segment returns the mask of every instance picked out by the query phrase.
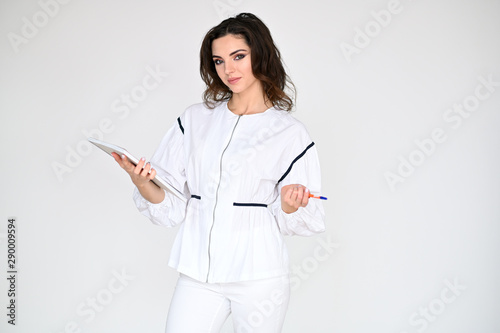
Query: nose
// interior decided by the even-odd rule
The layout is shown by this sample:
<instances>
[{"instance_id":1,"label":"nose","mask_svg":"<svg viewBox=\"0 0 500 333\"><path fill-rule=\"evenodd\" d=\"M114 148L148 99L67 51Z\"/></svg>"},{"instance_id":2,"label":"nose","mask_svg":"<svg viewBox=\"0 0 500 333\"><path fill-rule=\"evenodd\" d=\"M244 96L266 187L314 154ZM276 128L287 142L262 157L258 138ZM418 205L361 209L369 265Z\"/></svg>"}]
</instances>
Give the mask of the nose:
<instances>
[{"instance_id":1,"label":"nose","mask_svg":"<svg viewBox=\"0 0 500 333\"><path fill-rule=\"evenodd\" d=\"M228 75L234 72L235 71L235 67L233 63L230 61L225 63L225 74Z\"/></svg>"}]
</instances>

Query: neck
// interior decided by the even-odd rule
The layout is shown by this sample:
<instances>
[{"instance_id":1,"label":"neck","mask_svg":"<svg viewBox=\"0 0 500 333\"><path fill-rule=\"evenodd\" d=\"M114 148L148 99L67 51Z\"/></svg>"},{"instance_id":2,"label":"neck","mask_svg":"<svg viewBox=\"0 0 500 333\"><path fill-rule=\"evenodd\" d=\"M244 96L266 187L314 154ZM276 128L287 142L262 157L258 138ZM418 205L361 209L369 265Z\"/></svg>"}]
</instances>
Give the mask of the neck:
<instances>
[{"instance_id":1,"label":"neck","mask_svg":"<svg viewBox=\"0 0 500 333\"><path fill-rule=\"evenodd\" d=\"M234 93L228 103L228 108L234 113L238 115L251 114L261 113L272 107L272 103L265 97L263 90L261 86L258 87L258 89L248 89L240 93Z\"/></svg>"}]
</instances>

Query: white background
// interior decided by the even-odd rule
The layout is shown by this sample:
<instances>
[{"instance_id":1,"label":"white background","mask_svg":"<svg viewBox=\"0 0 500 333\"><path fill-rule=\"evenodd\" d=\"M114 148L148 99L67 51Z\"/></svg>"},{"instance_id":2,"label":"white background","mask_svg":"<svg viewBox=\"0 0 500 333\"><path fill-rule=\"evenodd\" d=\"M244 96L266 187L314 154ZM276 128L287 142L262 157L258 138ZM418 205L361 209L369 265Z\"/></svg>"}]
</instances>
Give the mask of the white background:
<instances>
[{"instance_id":1,"label":"white background","mask_svg":"<svg viewBox=\"0 0 500 333\"><path fill-rule=\"evenodd\" d=\"M162 332L178 273L166 266L175 230L155 226L138 213L131 199L133 186L127 175L99 150L86 151L85 132L98 137L99 123L108 121L102 139L125 147L135 155L150 157L165 132L188 105L200 102L203 86L199 75L198 51L205 32L230 14L252 11L268 24L298 91L296 117L305 123L318 147L322 166L327 232L311 238L288 238L295 283L284 333L314 332L329 333L500 332L500 276L500 175L500 86L481 87L480 78L500 83L500 2L495 0L307 1L230 0L144 1L71 1L65 5L51 0L0 1L0 143L1 147L0 250L0 276L7 276L7 217L17 217L17 274L16 326L7 324L8 280L0 279L0 332ZM127 114L113 111L113 105L124 107L122 96L138 93L149 68L168 74ZM455 104L468 102L474 110L464 118L448 111ZM434 129L440 130L442 142L429 144ZM391 188L386 173L397 175L406 172ZM427 142L427 154L414 141ZM328 253L320 244L336 244ZM484 98L474 105L477 90ZM403 159L417 165L405 169ZM230 320L222 331L232 332ZM125 273L124 283L115 278ZM90 306L96 298L98 311Z\"/></svg>"}]
</instances>

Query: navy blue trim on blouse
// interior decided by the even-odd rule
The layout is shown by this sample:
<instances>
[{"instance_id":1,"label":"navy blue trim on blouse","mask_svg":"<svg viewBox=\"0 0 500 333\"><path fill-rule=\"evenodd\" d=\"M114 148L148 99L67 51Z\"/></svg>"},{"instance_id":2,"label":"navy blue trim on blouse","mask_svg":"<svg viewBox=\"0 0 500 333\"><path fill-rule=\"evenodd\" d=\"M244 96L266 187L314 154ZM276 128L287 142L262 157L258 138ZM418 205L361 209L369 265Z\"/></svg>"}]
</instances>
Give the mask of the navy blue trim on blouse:
<instances>
[{"instance_id":1,"label":"navy blue trim on blouse","mask_svg":"<svg viewBox=\"0 0 500 333\"><path fill-rule=\"evenodd\" d=\"M287 176L291 170L295 162L296 162L303 156L304 156L308 149L309 149L314 146L315 143L313 142L307 146L304 151L297 156L292 162L287 170L283 175L278 181L277 183L281 182Z\"/></svg>"},{"instance_id":2,"label":"navy blue trim on blouse","mask_svg":"<svg viewBox=\"0 0 500 333\"><path fill-rule=\"evenodd\" d=\"M178 117L177 120L180 128L183 134L184 134L184 127L182 125L180 117Z\"/></svg>"},{"instance_id":3,"label":"navy blue trim on blouse","mask_svg":"<svg viewBox=\"0 0 500 333\"><path fill-rule=\"evenodd\" d=\"M196 199L201 200L201 196L195 195L191 195L191 199L192 198Z\"/></svg>"},{"instance_id":4,"label":"navy blue trim on blouse","mask_svg":"<svg viewBox=\"0 0 500 333\"><path fill-rule=\"evenodd\" d=\"M233 205L234 206L238 206L255 207L267 207L267 204L255 203L238 203L234 202Z\"/></svg>"}]
</instances>

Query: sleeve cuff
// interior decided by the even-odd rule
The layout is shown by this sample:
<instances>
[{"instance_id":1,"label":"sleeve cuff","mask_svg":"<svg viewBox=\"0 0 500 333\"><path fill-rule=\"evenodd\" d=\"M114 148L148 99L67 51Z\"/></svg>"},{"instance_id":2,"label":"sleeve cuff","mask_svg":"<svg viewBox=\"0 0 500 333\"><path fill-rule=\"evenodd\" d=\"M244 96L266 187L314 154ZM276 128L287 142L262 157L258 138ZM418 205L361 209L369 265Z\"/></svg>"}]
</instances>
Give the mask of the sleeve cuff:
<instances>
[{"instance_id":1,"label":"sleeve cuff","mask_svg":"<svg viewBox=\"0 0 500 333\"><path fill-rule=\"evenodd\" d=\"M184 211L180 208L182 203L179 203L179 207L174 207L178 209L172 209L175 203L172 198L173 194L171 194L164 190L165 192L165 196L162 202L154 204L146 200L140 193L136 188L134 191L133 198L138 209L142 214L150 219L154 224L167 226L172 227L182 222L184 217Z\"/></svg>"}]
</instances>

